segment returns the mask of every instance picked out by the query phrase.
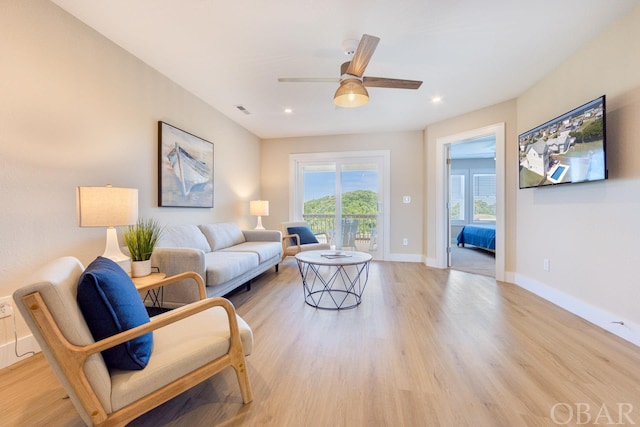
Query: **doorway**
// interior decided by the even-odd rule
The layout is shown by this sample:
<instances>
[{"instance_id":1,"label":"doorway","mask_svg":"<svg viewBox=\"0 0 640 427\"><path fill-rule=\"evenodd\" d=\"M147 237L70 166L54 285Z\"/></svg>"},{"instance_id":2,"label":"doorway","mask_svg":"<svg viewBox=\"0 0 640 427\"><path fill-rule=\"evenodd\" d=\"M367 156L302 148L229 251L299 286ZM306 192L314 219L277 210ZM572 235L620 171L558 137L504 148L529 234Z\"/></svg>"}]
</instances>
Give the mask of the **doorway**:
<instances>
[{"instance_id":1,"label":"doorway","mask_svg":"<svg viewBox=\"0 0 640 427\"><path fill-rule=\"evenodd\" d=\"M326 233L328 242L337 249L353 250L371 253L375 259L384 259L386 247L385 231L388 227L388 217L386 210L389 185L388 171L389 165L389 151L294 154L290 156L290 181L292 190L290 194L290 219L295 220L305 220L315 233Z\"/></svg>"},{"instance_id":2,"label":"doorway","mask_svg":"<svg viewBox=\"0 0 640 427\"><path fill-rule=\"evenodd\" d=\"M448 267L448 255L450 248L449 216L450 214L448 204L449 191L447 155L451 144L462 141L470 140L488 135L494 135L496 148L495 157L496 204L495 237L495 276L497 280L503 281L505 276L505 213L504 209L505 191L504 187L505 175L504 161L505 157L505 126L504 122L436 139L435 174L435 237L436 249L434 266L443 269Z\"/></svg>"},{"instance_id":3,"label":"doorway","mask_svg":"<svg viewBox=\"0 0 640 427\"><path fill-rule=\"evenodd\" d=\"M496 157L495 134L487 135L449 144L448 166L449 199L448 197L449 214L447 218L449 222L449 245L447 266L453 269L488 276L495 277L495 238L496 208Z\"/></svg>"}]
</instances>

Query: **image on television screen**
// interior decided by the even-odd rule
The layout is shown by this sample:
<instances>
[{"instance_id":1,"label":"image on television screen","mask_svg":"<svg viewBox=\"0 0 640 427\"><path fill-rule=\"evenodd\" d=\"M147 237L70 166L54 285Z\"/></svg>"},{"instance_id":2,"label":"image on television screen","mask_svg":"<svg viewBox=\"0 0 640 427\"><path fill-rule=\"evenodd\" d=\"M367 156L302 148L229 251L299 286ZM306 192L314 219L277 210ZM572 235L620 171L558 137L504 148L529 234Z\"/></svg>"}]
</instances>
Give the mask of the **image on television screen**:
<instances>
[{"instance_id":1,"label":"image on television screen","mask_svg":"<svg viewBox=\"0 0 640 427\"><path fill-rule=\"evenodd\" d=\"M595 181L606 179L606 154L605 95L602 96L522 134L518 137L519 149L519 188L527 188L559 184Z\"/></svg>"}]
</instances>

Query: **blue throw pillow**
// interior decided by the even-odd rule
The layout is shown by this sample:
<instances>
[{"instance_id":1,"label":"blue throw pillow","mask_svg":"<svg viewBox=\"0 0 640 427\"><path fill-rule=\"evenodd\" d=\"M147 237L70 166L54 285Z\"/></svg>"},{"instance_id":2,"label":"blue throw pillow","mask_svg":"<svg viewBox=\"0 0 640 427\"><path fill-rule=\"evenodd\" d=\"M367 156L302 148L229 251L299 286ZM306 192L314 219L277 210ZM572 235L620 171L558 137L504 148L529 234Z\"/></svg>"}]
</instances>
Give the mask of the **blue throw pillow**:
<instances>
[{"instance_id":1,"label":"blue throw pillow","mask_svg":"<svg viewBox=\"0 0 640 427\"><path fill-rule=\"evenodd\" d=\"M79 279L77 294L77 301L94 338L97 341L146 323L150 321L148 314L140 296L131 279L124 270L113 261L103 257L98 257L86 269ZM141 370L146 366L150 358L153 342L153 335L151 332L102 352L105 362L110 369L135 370Z\"/></svg>"},{"instance_id":2,"label":"blue throw pillow","mask_svg":"<svg viewBox=\"0 0 640 427\"><path fill-rule=\"evenodd\" d=\"M299 227L288 227L288 234L298 234L300 238L300 244L320 243L315 235L308 226L301 226ZM296 243L294 238L292 240Z\"/></svg>"}]
</instances>

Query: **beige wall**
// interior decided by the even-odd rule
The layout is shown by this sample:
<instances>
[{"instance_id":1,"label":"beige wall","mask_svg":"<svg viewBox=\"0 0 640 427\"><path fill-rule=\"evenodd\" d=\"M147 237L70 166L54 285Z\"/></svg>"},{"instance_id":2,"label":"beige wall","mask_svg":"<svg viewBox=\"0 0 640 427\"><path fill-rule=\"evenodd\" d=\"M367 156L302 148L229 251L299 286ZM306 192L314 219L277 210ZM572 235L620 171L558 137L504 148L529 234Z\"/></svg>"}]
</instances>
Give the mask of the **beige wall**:
<instances>
[{"instance_id":1,"label":"beige wall","mask_svg":"<svg viewBox=\"0 0 640 427\"><path fill-rule=\"evenodd\" d=\"M0 227L0 297L9 295L35 266L61 255L76 255L86 264L104 249L104 229L78 229L75 212L75 187L79 185L103 185L130 186L140 189L140 213L167 223L235 221L242 226L253 225L256 219L248 215L248 200L260 197L271 201L271 216L262 219L267 228L276 228L288 217L289 153L373 150L391 150L391 236L416 236L407 247L392 237L391 253L434 256L434 146L436 139L501 122L506 123L506 269L517 281L542 286L590 305L633 327L639 323L635 219L640 217L640 143L640 6L518 98L428 126L425 131L277 139L261 141L188 92L45 0L3 0L0 16L0 193L2 200ZM608 96L608 146L610 179L606 182L530 190L517 190L517 134L603 93ZM215 143L215 209L157 208L157 123L160 119ZM0 320L6 335L0 334L0 345L7 341L8 322ZM542 271L542 258L551 259L551 272ZM411 205L402 204L402 195L412 196Z\"/></svg>"},{"instance_id":2,"label":"beige wall","mask_svg":"<svg viewBox=\"0 0 640 427\"><path fill-rule=\"evenodd\" d=\"M516 191L517 237L515 269L523 282L540 283L612 315L603 321L624 320L626 324L618 329L634 329L632 322L640 325L637 236L636 225L640 212L640 5L628 15L519 97L517 103L519 134L602 94L607 94L607 140L609 180L603 182ZM550 259L550 272L543 271L543 258ZM640 331L628 330L638 338Z\"/></svg>"},{"instance_id":3,"label":"beige wall","mask_svg":"<svg viewBox=\"0 0 640 427\"><path fill-rule=\"evenodd\" d=\"M429 125L424 134L425 146L425 186L427 195L425 208L425 255L427 259L435 258L436 248L435 236L436 230L436 185L435 181L436 155L436 143L438 139L499 123L505 123L505 209L506 213L505 224L505 267L507 272L513 272L515 267L515 259L514 252L516 234L515 195L515 189L517 189L517 163L516 100L511 100L447 120Z\"/></svg>"},{"instance_id":4,"label":"beige wall","mask_svg":"<svg viewBox=\"0 0 640 427\"><path fill-rule=\"evenodd\" d=\"M289 154L377 150L389 150L391 159L390 229L387 234L390 239L390 254L411 254L418 255L422 253L422 208L424 197L422 162L423 154L421 131L406 132L290 138L263 140L262 145L261 180L263 197L270 200L270 216L263 220L265 227L279 229L280 223L289 219ZM412 202L408 204L401 203L404 195L411 195ZM409 245L402 246L402 237L409 237Z\"/></svg>"},{"instance_id":5,"label":"beige wall","mask_svg":"<svg viewBox=\"0 0 640 427\"><path fill-rule=\"evenodd\" d=\"M81 185L106 185L134 187L139 189L140 215L157 217L162 223L190 223L224 221L237 221L242 227L255 221L248 214L248 200L259 197L260 150L258 138L49 2L36 0L2 1L0 17L0 189L1 201L0 240L0 297L9 295L33 268L58 256L75 255L87 264L105 249L105 229L78 228L75 209L75 187ZM214 209L157 208L157 123L163 120L215 143L215 188Z\"/></svg>"},{"instance_id":6,"label":"beige wall","mask_svg":"<svg viewBox=\"0 0 640 427\"><path fill-rule=\"evenodd\" d=\"M640 145L638 139L640 130L640 5L634 10L567 60L559 67L514 100L492 106L428 126L424 131L425 149L425 186L427 195L425 207L425 257L432 258L435 251L435 184L434 179L436 139L501 122L506 124L505 176L506 198L506 263L507 279L633 342L640 344L640 322L635 221L640 215ZM517 135L603 94L607 95L607 139L609 181L523 190L518 190L518 170ZM544 258L550 259L550 272L543 271Z\"/></svg>"}]
</instances>

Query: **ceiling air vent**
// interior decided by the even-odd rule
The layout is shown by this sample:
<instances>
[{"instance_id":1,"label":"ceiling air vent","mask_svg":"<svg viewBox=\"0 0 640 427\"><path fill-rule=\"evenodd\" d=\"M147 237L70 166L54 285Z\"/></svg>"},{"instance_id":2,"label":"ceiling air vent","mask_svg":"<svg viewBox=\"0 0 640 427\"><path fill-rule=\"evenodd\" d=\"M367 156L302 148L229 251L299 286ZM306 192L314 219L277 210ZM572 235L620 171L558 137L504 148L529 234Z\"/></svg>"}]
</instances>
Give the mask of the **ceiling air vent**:
<instances>
[{"instance_id":1,"label":"ceiling air vent","mask_svg":"<svg viewBox=\"0 0 640 427\"><path fill-rule=\"evenodd\" d=\"M240 111L244 113L245 114L249 115L251 114L244 106L240 105L238 105L234 106Z\"/></svg>"}]
</instances>

